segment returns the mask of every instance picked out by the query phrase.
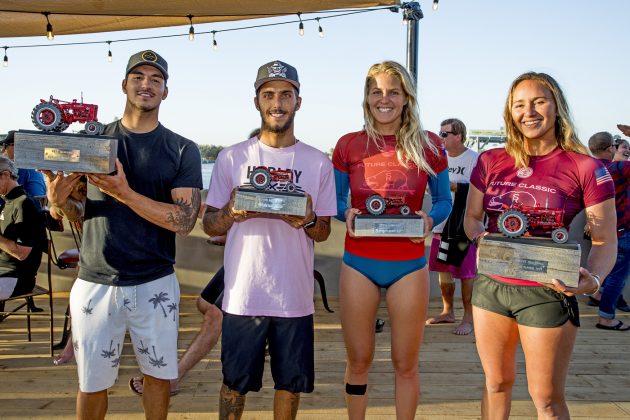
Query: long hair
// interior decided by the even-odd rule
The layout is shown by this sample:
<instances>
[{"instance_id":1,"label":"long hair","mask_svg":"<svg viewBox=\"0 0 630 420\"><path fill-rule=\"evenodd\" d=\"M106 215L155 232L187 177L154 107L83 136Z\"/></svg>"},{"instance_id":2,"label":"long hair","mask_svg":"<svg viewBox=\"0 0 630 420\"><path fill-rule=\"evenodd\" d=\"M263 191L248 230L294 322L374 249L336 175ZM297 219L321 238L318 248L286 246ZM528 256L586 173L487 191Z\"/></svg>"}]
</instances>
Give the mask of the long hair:
<instances>
[{"instance_id":1,"label":"long hair","mask_svg":"<svg viewBox=\"0 0 630 420\"><path fill-rule=\"evenodd\" d=\"M386 61L371 66L365 79L363 107L365 126L369 141L373 141L379 148L383 146L383 136L376 130L374 118L369 108L368 99L370 86L375 80L375 75L384 73L399 78L402 88L407 98L407 104L403 106L401 117L402 121L400 128L396 133L396 151L399 162L406 168L411 161L420 169L431 175L436 175L426 160L424 147L427 147L432 153L439 154L437 147L429 140L422 127L419 116L418 106L415 83L405 68L398 63L391 61Z\"/></svg>"},{"instance_id":2,"label":"long hair","mask_svg":"<svg viewBox=\"0 0 630 420\"><path fill-rule=\"evenodd\" d=\"M513 157L517 168L524 168L528 166L529 162L529 157L525 151L524 136L518 129L512 115L511 111L513 100L513 95L517 85L523 81L530 80L538 82L546 88L552 95L555 102L557 115L555 123L554 133L558 146L563 150L589 155L588 149L582 144L577 136L575 128L566 99L559 85L555 79L546 73L527 72L519 76L512 82L505 105L504 112L504 116L507 138L505 149L508 154Z\"/></svg>"}]
</instances>

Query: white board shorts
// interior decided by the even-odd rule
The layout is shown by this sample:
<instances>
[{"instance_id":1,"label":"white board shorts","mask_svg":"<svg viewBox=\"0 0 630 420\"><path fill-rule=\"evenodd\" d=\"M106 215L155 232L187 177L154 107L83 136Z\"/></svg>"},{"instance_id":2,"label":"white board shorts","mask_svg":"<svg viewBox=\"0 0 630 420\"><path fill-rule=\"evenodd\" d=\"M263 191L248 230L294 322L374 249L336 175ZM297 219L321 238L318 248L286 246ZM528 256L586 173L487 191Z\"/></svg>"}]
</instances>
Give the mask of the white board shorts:
<instances>
[{"instance_id":1,"label":"white board shorts","mask_svg":"<svg viewBox=\"0 0 630 420\"><path fill-rule=\"evenodd\" d=\"M174 273L159 279L138 285L121 287L99 284L77 279L72 288L70 296L70 309L72 317L72 337L78 369L79 387L82 392L96 392L107 389L114 385L118 375L125 334L128 328L138 364L143 374L166 380L178 378L177 359L177 347L180 291L176 276Z\"/></svg>"}]
</instances>

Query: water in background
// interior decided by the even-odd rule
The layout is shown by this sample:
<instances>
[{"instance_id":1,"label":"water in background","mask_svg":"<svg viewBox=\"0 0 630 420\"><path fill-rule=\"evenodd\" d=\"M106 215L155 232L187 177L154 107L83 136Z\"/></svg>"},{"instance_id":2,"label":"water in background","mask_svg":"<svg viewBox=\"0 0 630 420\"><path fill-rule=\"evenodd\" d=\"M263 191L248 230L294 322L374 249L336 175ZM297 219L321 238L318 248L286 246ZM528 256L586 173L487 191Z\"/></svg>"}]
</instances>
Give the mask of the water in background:
<instances>
[{"instance_id":1,"label":"water in background","mask_svg":"<svg viewBox=\"0 0 630 420\"><path fill-rule=\"evenodd\" d=\"M206 164L202 164L202 171L203 187L204 189L208 189L212 172L214 165L214 163L208 163Z\"/></svg>"}]
</instances>

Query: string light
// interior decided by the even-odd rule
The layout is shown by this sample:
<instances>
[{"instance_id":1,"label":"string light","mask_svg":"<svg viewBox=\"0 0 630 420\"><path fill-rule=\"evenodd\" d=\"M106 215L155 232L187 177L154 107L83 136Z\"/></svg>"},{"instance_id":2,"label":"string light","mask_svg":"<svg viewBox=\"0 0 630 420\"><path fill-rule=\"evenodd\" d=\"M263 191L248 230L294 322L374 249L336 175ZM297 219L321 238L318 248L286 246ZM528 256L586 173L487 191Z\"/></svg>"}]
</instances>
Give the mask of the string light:
<instances>
[{"instance_id":1,"label":"string light","mask_svg":"<svg viewBox=\"0 0 630 420\"><path fill-rule=\"evenodd\" d=\"M50 24L49 18L50 12L42 12L42 13L46 18L47 22L46 29L46 36L48 40L53 40L54 38L53 28L51 22Z\"/></svg>"},{"instance_id":2,"label":"string light","mask_svg":"<svg viewBox=\"0 0 630 420\"><path fill-rule=\"evenodd\" d=\"M193 15L188 14L190 15L186 16L189 18L190 22L190 26L188 36L189 41L193 41L195 37L195 31L192 22Z\"/></svg>"},{"instance_id":3,"label":"string light","mask_svg":"<svg viewBox=\"0 0 630 420\"><path fill-rule=\"evenodd\" d=\"M303 22L301 18L301 12L297 12L297 14L299 21L299 31L298 31L300 36L303 36L304 34L304 26Z\"/></svg>"},{"instance_id":4,"label":"string light","mask_svg":"<svg viewBox=\"0 0 630 420\"><path fill-rule=\"evenodd\" d=\"M438 4L439 0L433 0L432 9L433 11L437 11L438 9Z\"/></svg>"},{"instance_id":5,"label":"string light","mask_svg":"<svg viewBox=\"0 0 630 420\"><path fill-rule=\"evenodd\" d=\"M319 17L315 19L318 23L318 33L320 38L323 38L324 36L323 28L322 27L320 23L320 19Z\"/></svg>"},{"instance_id":6,"label":"string light","mask_svg":"<svg viewBox=\"0 0 630 420\"><path fill-rule=\"evenodd\" d=\"M212 44L212 48L214 51L218 50L218 45L216 39L216 31L213 30L212 32L213 40Z\"/></svg>"},{"instance_id":7,"label":"string light","mask_svg":"<svg viewBox=\"0 0 630 420\"><path fill-rule=\"evenodd\" d=\"M108 50L107 58L108 62L114 61L111 51L111 43L127 42L173 38L186 36L188 34L182 33L177 34L171 34L141 37L124 38L108 41L104 40L39 44L23 45L0 46L5 49L3 64L4 67L8 67L8 61L7 48L15 48L54 47L85 45L108 44ZM398 13L401 9L400 7L391 7L386 7L347 10L343 12L335 11L325 11L317 13L333 13L330 16L302 19L302 12L298 12L300 35L303 35L303 22L308 21L318 21L318 33L320 37L324 36L323 30L321 26L320 19L327 19L336 18L371 12L387 10ZM223 32L232 32L260 28L273 27L283 25L291 25L297 22L294 20L289 20L282 22L265 23L231 28L227 29L198 32L196 35L212 34L213 38L212 46L213 50L218 50L218 45L216 38L216 33ZM52 12L39 12L47 18L47 38L54 39L54 34L53 29L48 17ZM192 27L192 15L186 15L190 19Z\"/></svg>"}]
</instances>

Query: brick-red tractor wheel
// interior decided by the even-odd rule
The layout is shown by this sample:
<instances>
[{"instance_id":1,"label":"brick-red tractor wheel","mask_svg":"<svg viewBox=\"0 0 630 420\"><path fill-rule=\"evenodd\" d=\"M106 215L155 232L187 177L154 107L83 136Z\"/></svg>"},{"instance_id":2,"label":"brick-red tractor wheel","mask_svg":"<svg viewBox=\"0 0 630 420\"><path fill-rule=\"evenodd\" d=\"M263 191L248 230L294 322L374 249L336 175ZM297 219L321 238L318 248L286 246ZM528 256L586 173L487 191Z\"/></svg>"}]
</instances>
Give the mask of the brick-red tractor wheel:
<instances>
[{"instance_id":1,"label":"brick-red tractor wheel","mask_svg":"<svg viewBox=\"0 0 630 420\"><path fill-rule=\"evenodd\" d=\"M51 103L47 102L43 102L34 107L31 115L33 124L39 129L45 131L59 131L59 129L63 123L62 112L58 107Z\"/></svg>"},{"instance_id":2,"label":"brick-red tractor wheel","mask_svg":"<svg viewBox=\"0 0 630 420\"><path fill-rule=\"evenodd\" d=\"M528 225L528 220L526 215L520 211L513 209L508 209L499 216L498 221L498 228L501 233L510 238L516 238L522 236L527 231Z\"/></svg>"}]
</instances>

